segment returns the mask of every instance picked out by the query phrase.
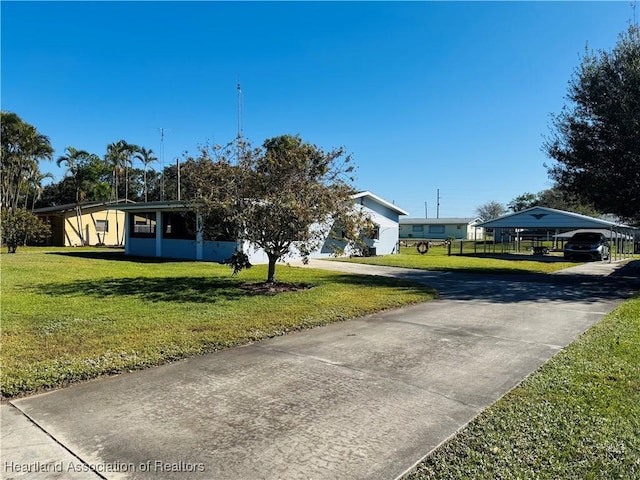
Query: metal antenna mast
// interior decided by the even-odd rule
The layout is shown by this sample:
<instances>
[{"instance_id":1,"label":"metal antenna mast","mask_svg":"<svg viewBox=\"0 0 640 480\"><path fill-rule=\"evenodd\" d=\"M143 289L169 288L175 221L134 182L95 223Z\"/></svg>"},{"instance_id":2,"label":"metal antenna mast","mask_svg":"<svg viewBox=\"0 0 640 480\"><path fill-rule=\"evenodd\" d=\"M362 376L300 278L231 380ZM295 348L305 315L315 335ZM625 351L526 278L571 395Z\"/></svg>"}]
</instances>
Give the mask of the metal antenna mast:
<instances>
[{"instance_id":1,"label":"metal antenna mast","mask_svg":"<svg viewBox=\"0 0 640 480\"><path fill-rule=\"evenodd\" d=\"M164 161L164 130L166 130L163 127L159 128L161 138L160 152L161 170L161 200L165 201L165 184Z\"/></svg>"},{"instance_id":2,"label":"metal antenna mast","mask_svg":"<svg viewBox=\"0 0 640 480\"><path fill-rule=\"evenodd\" d=\"M243 111L242 96L242 92L239 78L238 76L237 90L238 94L238 98L237 100L238 104L237 109L238 107L238 134L237 136L238 140L241 140L243 136Z\"/></svg>"}]
</instances>

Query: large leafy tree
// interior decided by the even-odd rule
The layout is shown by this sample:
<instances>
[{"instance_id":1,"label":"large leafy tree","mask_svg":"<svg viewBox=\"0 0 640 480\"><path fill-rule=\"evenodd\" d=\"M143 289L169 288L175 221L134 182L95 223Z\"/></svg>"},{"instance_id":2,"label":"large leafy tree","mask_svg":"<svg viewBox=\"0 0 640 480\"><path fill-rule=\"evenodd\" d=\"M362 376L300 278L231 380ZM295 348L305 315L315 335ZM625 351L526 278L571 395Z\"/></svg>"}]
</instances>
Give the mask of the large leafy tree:
<instances>
[{"instance_id":1,"label":"large leafy tree","mask_svg":"<svg viewBox=\"0 0 640 480\"><path fill-rule=\"evenodd\" d=\"M17 114L10 112L0 112L0 198L3 208L16 209L21 203L22 198L25 194L25 186L33 172L38 170L39 161L43 159L51 160L54 151L47 136L39 133L35 127L23 121Z\"/></svg>"},{"instance_id":2,"label":"large leafy tree","mask_svg":"<svg viewBox=\"0 0 640 480\"><path fill-rule=\"evenodd\" d=\"M478 217L485 221L491 220L501 216L507 212L507 211L504 205L498 202L494 201L490 201L486 203L481 205L476 208L476 213Z\"/></svg>"},{"instance_id":3,"label":"large leafy tree","mask_svg":"<svg viewBox=\"0 0 640 480\"><path fill-rule=\"evenodd\" d=\"M614 214L631 222L640 222L640 28L636 25L631 25L620 36L616 45L611 51L586 52L570 81L567 96L568 103L561 112L553 117L552 134L545 142L543 149L556 163L548 167L549 174L561 188L578 196L584 203L591 204L598 210Z\"/></svg>"},{"instance_id":4,"label":"large leafy tree","mask_svg":"<svg viewBox=\"0 0 640 480\"><path fill-rule=\"evenodd\" d=\"M50 227L35 215L23 208L7 209L9 208L2 208L0 226L0 236L9 253L15 253L18 247L30 241L38 241L45 238L50 235Z\"/></svg>"},{"instance_id":5,"label":"large leafy tree","mask_svg":"<svg viewBox=\"0 0 640 480\"><path fill-rule=\"evenodd\" d=\"M218 219L225 229L220 234L233 233L264 251L268 258L267 284L275 282L276 263L296 251L306 259L310 253L322 245L330 231L339 230L345 246L359 244L359 234L366 226L366 220L351 198L354 191L351 185L353 168L350 158L341 147L327 151L304 141L298 136L283 135L266 140L261 147L254 149L242 144L231 148L214 150L214 155L202 157L191 166L186 165L182 168L185 175L185 198L191 198L194 206L201 214Z\"/></svg>"},{"instance_id":6,"label":"large leafy tree","mask_svg":"<svg viewBox=\"0 0 640 480\"><path fill-rule=\"evenodd\" d=\"M591 206L582 202L576 195L562 189L555 184L553 187L539 192L535 194L527 192L514 198L508 205L509 210L516 212L536 206L539 206L568 211L594 217L598 217L602 215Z\"/></svg>"},{"instance_id":7,"label":"large leafy tree","mask_svg":"<svg viewBox=\"0 0 640 480\"><path fill-rule=\"evenodd\" d=\"M513 212L518 212L532 207L538 205L538 195L528 192L525 193L518 196L508 203L507 208Z\"/></svg>"}]
</instances>

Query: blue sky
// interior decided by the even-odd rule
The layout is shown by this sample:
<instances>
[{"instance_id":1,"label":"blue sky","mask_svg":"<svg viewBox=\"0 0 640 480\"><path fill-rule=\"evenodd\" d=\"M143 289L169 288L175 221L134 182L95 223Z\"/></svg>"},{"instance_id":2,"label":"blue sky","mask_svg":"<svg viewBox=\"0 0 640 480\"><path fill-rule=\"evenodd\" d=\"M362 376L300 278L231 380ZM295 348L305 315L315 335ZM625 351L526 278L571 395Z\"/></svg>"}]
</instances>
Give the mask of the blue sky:
<instances>
[{"instance_id":1,"label":"blue sky","mask_svg":"<svg viewBox=\"0 0 640 480\"><path fill-rule=\"evenodd\" d=\"M634 16L629 2L5 2L1 2L1 109L14 112L49 137L58 157L68 145L104 155L107 144L121 139L161 152L160 128L164 128L164 165L206 143L225 143L236 137L238 125L237 82L242 84L244 137L257 145L276 135L291 133L326 149L344 145L358 166L356 187L373 192L418 216L436 217L436 191L440 191L440 217L473 217L478 206L494 200L505 204L522 193L540 191L551 186L544 163L549 161L541 150L552 113L558 113L565 103L566 86L586 47L609 50ZM48 161L40 166L60 178L64 172Z\"/></svg>"}]
</instances>

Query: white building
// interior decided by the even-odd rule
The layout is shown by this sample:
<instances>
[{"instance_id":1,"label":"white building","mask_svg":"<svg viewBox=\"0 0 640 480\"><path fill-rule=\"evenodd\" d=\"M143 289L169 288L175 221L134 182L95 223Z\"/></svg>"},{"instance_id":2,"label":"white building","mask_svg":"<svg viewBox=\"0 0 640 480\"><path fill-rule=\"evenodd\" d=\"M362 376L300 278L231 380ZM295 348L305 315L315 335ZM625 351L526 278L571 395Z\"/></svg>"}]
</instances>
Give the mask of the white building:
<instances>
[{"instance_id":1,"label":"white building","mask_svg":"<svg viewBox=\"0 0 640 480\"><path fill-rule=\"evenodd\" d=\"M119 207L126 213L125 230L125 254L137 256L220 262L228 260L235 251L242 249L249 257L249 261L253 264L269 263L265 252L248 243L235 240L226 241L206 239L202 233L187 227L186 207L181 201L141 203ZM352 196L354 201L371 219L375 227L372 237L366 240L369 247L369 255L380 255L397 253L399 237L399 217L407 212L368 191L364 191ZM336 241L328 237L324 245L309 256L313 258L330 257L333 253L332 244ZM298 256L294 252L291 258Z\"/></svg>"}]
</instances>

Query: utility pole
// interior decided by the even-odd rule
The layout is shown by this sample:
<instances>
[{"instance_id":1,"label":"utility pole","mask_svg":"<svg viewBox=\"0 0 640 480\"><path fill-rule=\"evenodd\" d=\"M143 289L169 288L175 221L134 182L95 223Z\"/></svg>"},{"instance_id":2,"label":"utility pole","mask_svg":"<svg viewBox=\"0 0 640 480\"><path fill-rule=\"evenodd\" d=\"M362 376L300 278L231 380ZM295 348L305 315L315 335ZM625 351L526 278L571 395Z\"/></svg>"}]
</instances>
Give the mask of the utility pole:
<instances>
[{"instance_id":1,"label":"utility pole","mask_svg":"<svg viewBox=\"0 0 640 480\"><path fill-rule=\"evenodd\" d=\"M427 203L425 200L425 218L428 218L428 212Z\"/></svg>"},{"instance_id":2,"label":"utility pole","mask_svg":"<svg viewBox=\"0 0 640 480\"><path fill-rule=\"evenodd\" d=\"M439 218L440 202L440 191L441 190L437 189L437 208L436 213L437 211L436 218L440 219Z\"/></svg>"}]
</instances>

